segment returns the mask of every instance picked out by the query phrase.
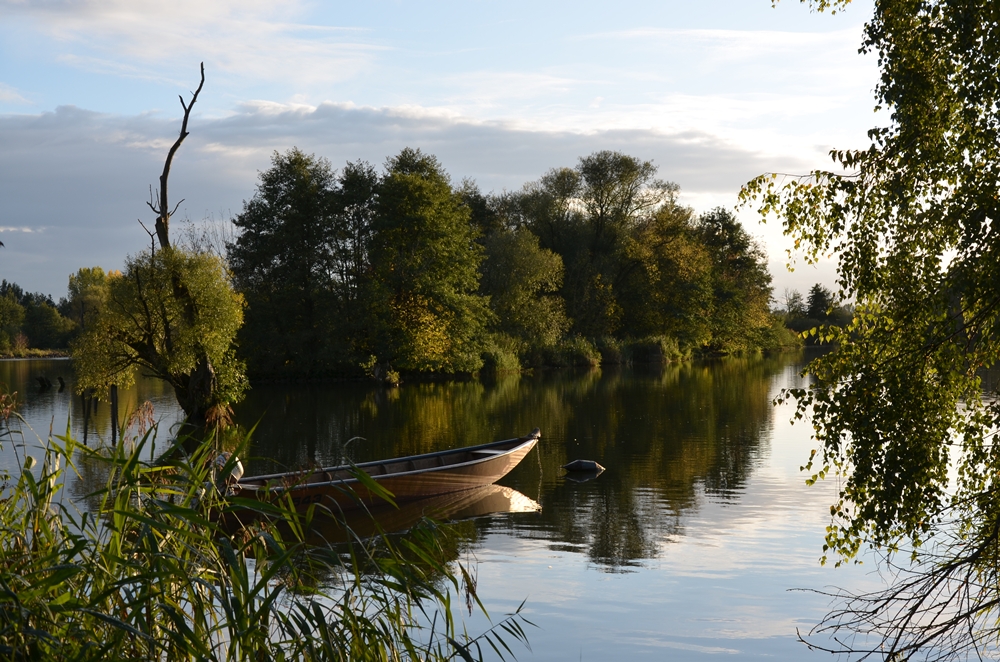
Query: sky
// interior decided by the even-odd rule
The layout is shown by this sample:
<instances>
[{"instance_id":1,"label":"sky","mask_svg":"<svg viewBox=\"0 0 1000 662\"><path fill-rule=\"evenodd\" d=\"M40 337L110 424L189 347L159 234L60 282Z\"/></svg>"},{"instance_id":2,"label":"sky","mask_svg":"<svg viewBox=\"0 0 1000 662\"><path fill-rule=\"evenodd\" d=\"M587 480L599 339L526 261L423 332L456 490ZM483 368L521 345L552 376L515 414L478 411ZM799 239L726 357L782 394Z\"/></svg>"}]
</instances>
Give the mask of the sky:
<instances>
[{"instance_id":1,"label":"sky","mask_svg":"<svg viewBox=\"0 0 1000 662\"><path fill-rule=\"evenodd\" d=\"M352 3L297 0L0 0L0 242L0 277L30 290L65 297L68 275L85 266L120 268L126 256L150 245L139 219L151 228L155 216L146 204L183 117L178 95L189 99L203 61L207 77L170 175L170 196L181 203L173 223L221 220L239 213L274 154L294 147L329 159L336 168L360 159L379 165L408 145L436 155L456 183L472 178L484 192L517 189L555 167L574 166L580 157L608 148L656 163L660 178L679 184L683 202L700 213L721 205L734 209L741 184L764 172L803 173L830 165L828 150L867 147L867 131L878 123L873 92L879 74L874 56L857 53L873 0L856 1L834 16L791 0L680 0L597 2L519 2L372 0ZM796 259L794 273L787 270L789 244L776 220L762 225L752 208L737 213L768 253L777 299L787 287L806 291L815 282L834 284L833 261L811 267Z\"/></svg>"}]
</instances>

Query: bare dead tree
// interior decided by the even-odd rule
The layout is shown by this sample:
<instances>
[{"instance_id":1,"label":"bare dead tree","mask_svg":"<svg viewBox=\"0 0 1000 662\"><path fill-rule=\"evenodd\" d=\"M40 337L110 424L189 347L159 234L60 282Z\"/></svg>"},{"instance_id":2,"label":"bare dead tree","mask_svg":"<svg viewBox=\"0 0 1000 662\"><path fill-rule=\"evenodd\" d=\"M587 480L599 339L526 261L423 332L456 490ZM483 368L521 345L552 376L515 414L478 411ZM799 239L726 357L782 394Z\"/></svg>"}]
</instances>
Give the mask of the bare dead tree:
<instances>
[{"instance_id":1,"label":"bare dead tree","mask_svg":"<svg viewBox=\"0 0 1000 662\"><path fill-rule=\"evenodd\" d=\"M191 111L205 82L204 62L200 66L201 76L199 86L193 93L190 103L186 103L182 95L179 96L180 102L184 110L184 114L179 136L170 149L166 158L162 173L159 178L159 191L155 199L154 199L151 191L151 199L146 203L157 215L155 226L156 235L161 248L169 248L170 244L169 233L169 224L170 218L184 200L182 198L171 210L169 206L168 193L168 181L171 165L175 154L189 133L187 129Z\"/></svg>"}]
</instances>

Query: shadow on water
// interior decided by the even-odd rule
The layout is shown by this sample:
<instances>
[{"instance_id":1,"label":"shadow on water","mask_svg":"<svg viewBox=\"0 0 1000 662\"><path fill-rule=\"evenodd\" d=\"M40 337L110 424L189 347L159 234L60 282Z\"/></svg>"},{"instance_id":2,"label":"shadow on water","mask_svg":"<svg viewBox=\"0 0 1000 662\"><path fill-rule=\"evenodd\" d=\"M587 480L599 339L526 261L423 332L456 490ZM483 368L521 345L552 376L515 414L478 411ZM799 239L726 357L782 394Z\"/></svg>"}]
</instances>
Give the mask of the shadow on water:
<instances>
[{"instance_id":1,"label":"shadow on water","mask_svg":"<svg viewBox=\"0 0 1000 662\"><path fill-rule=\"evenodd\" d=\"M705 361L653 368L570 370L457 382L409 384L397 389L343 384L268 385L257 387L237 411L238 420L247 426L258 422L250 474L318 464L336 464L345 456L355 462L429 452L520 435L537 426L543 430L542 443L503 482L543 505L540 514L483 520L476 527L506 527L520 537L547 539L552 548L586 554L596 566L612 572L622 571L658 556L661 545L683 534L683 517L705 497L724 503L737 501L748 477L767 453L766 440L773 413L769 395L773 380L788 365L789 357ZM567 480L560 466L575 458L593 459L608 468L598 479L582 483Z\"/></svg>"},{"instance_id":2,"label":"shadow on water","mask_svg":"<svg viewBox=\"0 0 1000 662\"><path fill-rule=\"evenodd\" d=\"M473 538L499 526L519 537L546 540L552 548L584 554L598 567L611 572L625 571L659 555L664 545L683 535L684 518L705 498L724 504L738 501L749 476L768 452L767 440L773 414L769 397L774 381L798 356L789 355L766 358L731 358L654 367L543 371L533 375L506 375L467 381L411 383L395 389L359 383L257 385L235 411L239 424L256 427L251 455L244 462L249 474L340 463L345 458L356 462L424 453L522 435L537 426L543 430L542 443L502 482L542 505L540 513L491 518L461 527ZM25 417L44 436L51 422L57 433L64 429L69 415L76 438L82 438L82 399L73 393L72 364L67 360L0 361L0 381L21 392ZM181 417L170 388L153 379L140 379L136 387L122 393L122 412L152 400L163 430ZM595 460L608 469L597 478L583 483L566 479L561 465L578 458ZM108 405L102 402L90 432L106 436L110 426ZM69 487L77 499L102 479L81 466L84 481ZM33 388L37 374L67 381L65 392Z\"/></svg>"}]
</instances>

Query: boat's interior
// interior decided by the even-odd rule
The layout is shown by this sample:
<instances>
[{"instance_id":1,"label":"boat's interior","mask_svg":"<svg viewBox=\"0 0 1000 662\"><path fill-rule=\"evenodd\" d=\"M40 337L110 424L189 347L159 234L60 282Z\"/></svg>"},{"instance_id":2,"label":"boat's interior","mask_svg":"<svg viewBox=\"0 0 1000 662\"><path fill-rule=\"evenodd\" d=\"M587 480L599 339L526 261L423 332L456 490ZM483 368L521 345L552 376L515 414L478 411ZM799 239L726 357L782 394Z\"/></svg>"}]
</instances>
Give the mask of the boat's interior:
<instances>
[{"instance_id":1,"label":"boat's interior","mask_svg":"<svg viewBox=\"0 0 1000 662\"><path fill-rule=\"evenodd\" d=\"M356 468L364 471L373 477L417 471L425 471L437 468L455 465L504 454L524 441L522 438L494 444L489 448L459 449L421 456L376 462L359 463ZM349 480L353 478L350 467L342 466L315 470L310 473L296 473L262 476L240 480L240 486L251 489L283 483L287 486L298 484L313 484L344 480Z\"/></svg>"}]
</instances>

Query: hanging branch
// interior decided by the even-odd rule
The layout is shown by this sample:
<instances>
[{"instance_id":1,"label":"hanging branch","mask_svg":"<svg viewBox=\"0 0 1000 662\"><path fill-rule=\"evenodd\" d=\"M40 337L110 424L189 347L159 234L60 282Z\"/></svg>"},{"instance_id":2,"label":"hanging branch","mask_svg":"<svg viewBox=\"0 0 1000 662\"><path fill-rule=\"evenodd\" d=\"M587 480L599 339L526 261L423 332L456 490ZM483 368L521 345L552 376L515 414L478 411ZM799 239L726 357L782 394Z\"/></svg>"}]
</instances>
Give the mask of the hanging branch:
<instances>
[{"instance_id":1,"label":"hanging branch","mask_svg":"<svg viewBox=\"0 0 1000 662\"><path fill-rule=\"evenodd\" d=\"M155 201L151 198L147 205L158 215L155 225L156 234L162 249L170 247L169 234L169 222L170 218L184 200L180 200L171 211L169 207L168 196L168 179L173 157L184 140L189 134L187 130L188 122L191 110L195 104L205 82L204 63L200 65L201 78L198 88L194 91L190 103L185 103L183 96L179 97L184 113L182 124L179 136L169 151L164 166L163 171L159 179L160 189Z\"/></svg>"}]
</instances>

